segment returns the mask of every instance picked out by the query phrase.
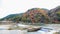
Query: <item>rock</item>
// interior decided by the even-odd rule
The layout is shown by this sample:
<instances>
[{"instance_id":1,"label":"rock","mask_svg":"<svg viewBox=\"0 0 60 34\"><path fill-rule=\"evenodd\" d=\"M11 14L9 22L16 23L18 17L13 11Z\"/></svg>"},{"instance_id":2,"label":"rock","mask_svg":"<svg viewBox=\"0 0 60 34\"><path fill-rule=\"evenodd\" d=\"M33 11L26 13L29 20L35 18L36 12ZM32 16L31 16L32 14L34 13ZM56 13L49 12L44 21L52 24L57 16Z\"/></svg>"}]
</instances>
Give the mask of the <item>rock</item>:
<instances>
[{"instance_id":1,"label":"rock","mask_svg":"<svg viewBox=\"0 0 60 34\"><path fill-rule=\"evenodd\" d=\"M56 33L52 33L55 34L59 34L59 32L54 32Z\"/></svg>"},{"instance_id":2,"label":"rock","mask_svg":"<svg viewBox=\"0 0 60 34\"><path fill-rule=\"evenodd\" d=\"M28 32L33 32L37 31L41 29L41 27L37 28L30 28L29 27Z\"/></svg>"}]
</instances>

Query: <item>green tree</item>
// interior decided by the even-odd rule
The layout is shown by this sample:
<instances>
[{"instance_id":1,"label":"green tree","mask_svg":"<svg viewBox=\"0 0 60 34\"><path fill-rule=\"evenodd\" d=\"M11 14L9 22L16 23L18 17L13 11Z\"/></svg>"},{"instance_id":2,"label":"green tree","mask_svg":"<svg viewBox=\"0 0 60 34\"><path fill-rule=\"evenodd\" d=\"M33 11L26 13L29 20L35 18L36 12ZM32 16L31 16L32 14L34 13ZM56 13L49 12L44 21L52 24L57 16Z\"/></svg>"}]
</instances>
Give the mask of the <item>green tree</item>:
<instances>
[{"instance_id":1,"label":"green tree","mask_svg":"<svg viewBox=\"0 0 60 34\"><path fill-rule=\"evenodd\" d=\"M57 12L57 18L59 22L60 20L60 11Z\"/></svg>"}]
</instances>

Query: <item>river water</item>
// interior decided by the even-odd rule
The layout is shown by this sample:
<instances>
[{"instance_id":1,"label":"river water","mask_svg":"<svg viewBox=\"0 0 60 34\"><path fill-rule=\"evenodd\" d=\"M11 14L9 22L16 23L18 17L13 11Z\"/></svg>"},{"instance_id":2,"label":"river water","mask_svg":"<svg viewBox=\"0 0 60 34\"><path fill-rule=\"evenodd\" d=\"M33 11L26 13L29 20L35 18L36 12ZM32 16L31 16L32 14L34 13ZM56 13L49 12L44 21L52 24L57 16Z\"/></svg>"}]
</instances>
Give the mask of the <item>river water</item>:
<instances>
[{"instance_id":1,"label":"river water","mask_svg":"<svg viewBox=\"0 0 60 34\"><path fill-rule=\"evenodd\" d=\"M8 26L4 25L2 26L0 26L0 34L43 34L39 32L27 32L27 30L5 30L7 26L8 29L9 24ZM60 30L60 24L48 24L44 26L41 27L47 27L54 28L56 30ZM5 26L6 26L6 27L5 28Z\"/></svg>"},{"instance_id":2,"label":"river water","mask_svg":"<svg viewBox=\"0 0 60 34\"><path fill-rule=\"evenodd\" d=\"M0 30L0 34L27 34L27 31L15 30Z\"/></svg>"}]
</instances>

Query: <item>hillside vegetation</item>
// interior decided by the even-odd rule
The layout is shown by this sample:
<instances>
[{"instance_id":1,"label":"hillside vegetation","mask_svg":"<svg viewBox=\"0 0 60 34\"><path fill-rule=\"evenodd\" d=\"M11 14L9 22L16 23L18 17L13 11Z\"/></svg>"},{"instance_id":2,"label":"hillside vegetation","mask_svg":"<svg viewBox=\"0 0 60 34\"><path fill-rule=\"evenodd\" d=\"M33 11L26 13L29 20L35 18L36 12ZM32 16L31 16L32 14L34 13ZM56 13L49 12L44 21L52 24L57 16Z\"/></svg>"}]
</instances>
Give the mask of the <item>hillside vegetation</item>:
<instances>
[{"instance_id":1,"label":"hillside vegetation","mask_svg":"<svg viewBox=\"0 0 60 34\"><path fill-rule=\"evenodd\" d=\"M12 21L15 22L22 22L35 23L60 23L60 6L59 6L55 8L50 10L43 8L33 8L28 10L24 13L16 14L12 14L5 17L1 19L0 18L1 21L6 20Z\"/></svg>"}]
</instances>

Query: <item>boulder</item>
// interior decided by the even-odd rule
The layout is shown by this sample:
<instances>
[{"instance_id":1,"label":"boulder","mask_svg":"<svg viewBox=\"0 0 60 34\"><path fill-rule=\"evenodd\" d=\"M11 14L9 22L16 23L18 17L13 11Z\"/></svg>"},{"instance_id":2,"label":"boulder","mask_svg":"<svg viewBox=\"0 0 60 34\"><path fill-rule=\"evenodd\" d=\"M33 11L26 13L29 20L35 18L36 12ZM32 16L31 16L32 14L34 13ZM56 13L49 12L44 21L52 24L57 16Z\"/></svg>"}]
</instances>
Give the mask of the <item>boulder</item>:
<instances>
[{"instance_id":1,"label":"boulder","mask_svg":"<svg viewBox=\"0 0 60 34\"><path fill-rule=\"evenodd\" d=\"M37 31L41 29L41 27L37 28L30 28L29 27L28 32L33 32Z\"/></svg>"}]
</instances>

